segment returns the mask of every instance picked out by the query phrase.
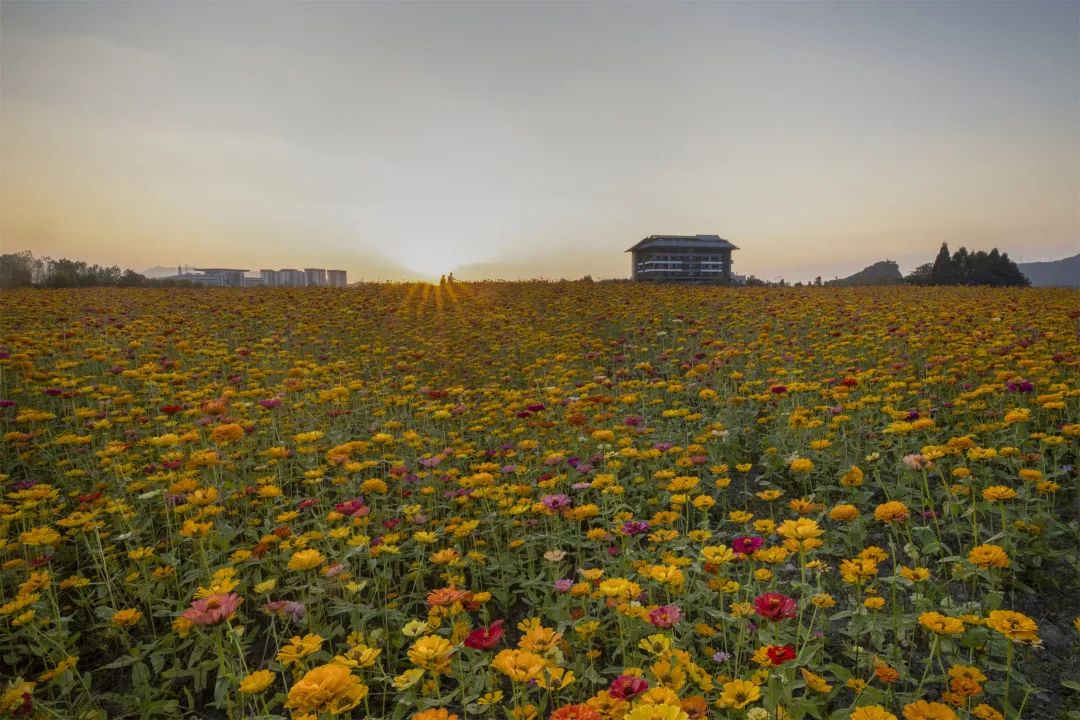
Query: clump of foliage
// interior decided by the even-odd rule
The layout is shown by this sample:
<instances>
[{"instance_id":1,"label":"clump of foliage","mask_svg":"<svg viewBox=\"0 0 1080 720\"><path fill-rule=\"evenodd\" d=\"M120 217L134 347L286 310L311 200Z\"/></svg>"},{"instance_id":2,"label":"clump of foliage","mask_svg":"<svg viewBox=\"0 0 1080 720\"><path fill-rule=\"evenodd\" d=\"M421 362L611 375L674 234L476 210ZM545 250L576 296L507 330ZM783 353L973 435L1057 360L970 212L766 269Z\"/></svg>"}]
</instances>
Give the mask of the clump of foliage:
<instances>
[{"instance_id":1,"label":"clump of foliage","mask_svg":"<svg viewBox=\"0 0 1080 720\"><path fill-rule=\"evenodd\" d=\"M947 243L943 243L934 262L921 265L906 277L906 281L911 284L922 285L970 285L993 286L1029 286L1030 282L1006 253L1000 253L996 247L988 252L981 250L969 253L963 246L950 256Z\"/></svg>"}]
</instances>

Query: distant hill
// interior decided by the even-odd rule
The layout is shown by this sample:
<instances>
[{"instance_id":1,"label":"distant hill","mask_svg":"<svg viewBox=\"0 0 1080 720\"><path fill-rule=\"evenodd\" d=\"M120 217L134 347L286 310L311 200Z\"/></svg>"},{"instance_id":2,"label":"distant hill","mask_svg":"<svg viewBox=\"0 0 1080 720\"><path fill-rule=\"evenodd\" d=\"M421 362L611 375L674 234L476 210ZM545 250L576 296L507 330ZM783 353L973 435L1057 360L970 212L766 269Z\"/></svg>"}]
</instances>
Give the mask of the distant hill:
<instances>
[{"instance_id":1,"label":"distant hill","mask_svg":"<svg viewBox=\"0 0 1080 720\"><path fill-rule=\"evenodd\" d=\"M848 286L894 284L903 283L904 279L896 262L891 260L884 260L871 265L856 273L845 278L832 280L824 284L834 286Z\"/></svg>"},{"instance_id":2,"label":"distant hill","mask_svg":"<svg viewBox=\"0 0 1080 720\"><path fill-rule=\"evenodd\" d=\"M153 279L177 276L177 269L175 266L171 267L163 266L156 266L143 271L142 270L142 275L148 278Z\"/></svg>"},{"instance_id":3,"label":"distant hill","mask_svg":"<svg viewBox=\"0 0 1080 720\"><path fill-rule=\"evenodd\" d=\"M1023 263L1018 263L1019 270L1030 280L1033 287L1080 287L1080 254L1054 261Z\"/></svg>"}]
</instances>

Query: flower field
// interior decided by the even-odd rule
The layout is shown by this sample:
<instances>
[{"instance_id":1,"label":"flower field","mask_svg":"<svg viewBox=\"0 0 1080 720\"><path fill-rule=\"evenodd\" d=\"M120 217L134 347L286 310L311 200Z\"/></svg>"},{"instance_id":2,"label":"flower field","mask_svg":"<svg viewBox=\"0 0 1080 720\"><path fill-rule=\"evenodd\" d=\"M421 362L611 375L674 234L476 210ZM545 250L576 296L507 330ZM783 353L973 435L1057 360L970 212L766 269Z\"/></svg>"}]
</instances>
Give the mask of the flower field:
<instances>
[{"instance_id":1,"label":"flower field","mask_svg":"<svg viewBox=\"0 0 1080 720\"><path fill-rule=\"evenodd\" d=\"M586 283L450 283L297 290L127 290L13 291L0 298L0 718L290 718L676 720L695 718L913 720L1073 717L1080 704L1080 533L1077 456L1080 422L1080 291L952 288L738 289Z\"/></svg>"}]
</instances>

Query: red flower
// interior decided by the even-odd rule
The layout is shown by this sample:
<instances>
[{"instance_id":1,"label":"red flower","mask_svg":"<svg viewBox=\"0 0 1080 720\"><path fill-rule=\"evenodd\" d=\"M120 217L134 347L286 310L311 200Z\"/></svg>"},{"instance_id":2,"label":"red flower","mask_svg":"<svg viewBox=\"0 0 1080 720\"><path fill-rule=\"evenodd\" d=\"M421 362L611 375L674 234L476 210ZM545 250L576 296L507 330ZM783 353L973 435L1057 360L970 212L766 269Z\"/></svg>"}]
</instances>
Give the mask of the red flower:
<instances>
[{"instance_id":1,"label":"red flower","mask_svg":"<svg viewBox=\"0 0 1080 720\"><path fill-rule=\"evenodd\" d=\"M648 682L642 678L636 676L626 675L621 675L611 682L608 692L612 697L625 700L629 700L646 691L649 686Z\"/></svg>"},{"instance_id":2,"label":"red flower","mask_svg":"<svg viewBox=\"0 0 1080 720\"><path fill-rule=\"evenodd\" d=\"M769 646L766 651L769 658L773 665L780 665L787 661L796 659L796 654L794 646L790 645L782 646Z\"/></svg>"},{"instance_id":3,"label":"red flower","mask_svg":"<svg viewBox=\"0 0 1080 720\"><path fill-rule=\"evenodd\" d=\"M766 593L755 598L754 605L756 613L761 617L775 621L797 617L797 605L794 599L779 593Z\"/></svg>"},{"instance_id":4,"label":"red flower","mask_svg":"<svg viewBox=\"0 0 1080 720\"><path fill-rule=\"evenodd\" d=\"M469 633L463 643L467 647L479 650L492 650L499 644L505 632L502 626L505 620L499 619L492 623L489 627L476 629Z\"/></svg>"}]
</instances>

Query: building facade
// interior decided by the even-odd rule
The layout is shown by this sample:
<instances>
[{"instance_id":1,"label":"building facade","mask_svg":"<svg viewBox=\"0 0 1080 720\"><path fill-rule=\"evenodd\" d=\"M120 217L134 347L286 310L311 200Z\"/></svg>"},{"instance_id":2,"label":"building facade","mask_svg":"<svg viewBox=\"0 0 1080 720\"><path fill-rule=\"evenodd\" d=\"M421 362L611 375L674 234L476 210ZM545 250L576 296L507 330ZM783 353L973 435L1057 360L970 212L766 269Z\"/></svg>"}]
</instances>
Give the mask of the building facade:
<instances>
[{"instance_id":1,"label":"building facade","mask_svg":"<svg viewBox=\"0 0 1080 720\"><path fill-rule=\"evenodd\" d=\"M306 278L306 285L309 287L326 286L327 282L327 273L325 269L319 268L305 268L304 271Z\"/></svg>"},{"instance_id":2,"label":"building facade","mask_svg":"<svg viewBox=\"0 0 1080 720\"><path fill-rule=\"evenodd\" d=\"M347 286L347 274L345 270L327 270L327 284L331 287L342 288Z\"/></svg>"},{"instance_id":3,"label":"building facade","mask_svg":"<svg viewBox=\"0 0 1080 720\"><path fill-rule=\"evenodd\" d=\"M632 253L632 279L671 282L684 282L695 283L729 281L732 277L731 268L732 262L731 253L738 247L716 235L681 236L677 235L650 235L626 251Z\"/></svg>"},{"instance_id":4,"label":"building facade","mask_svg":"<svg viewBox=\"0 0 1080 720\"><path fill-rule=\"evenodd\" d=\"M249 271L245 269L223 268L194 268L195 271L201 273L208 278L216 278L219 285L227 287L244 287L244 275Z\"/></svg>"},{"instance_id":5,"label":"building facade","mask_svg":"<svg viewBox=\"0 0 1080 720\"><path fill-rule=\"evenodd\" d=\"M305 273L297 269L286 268L277 271L277 286L286 287L304 287L306 283Z\"/></svg>"},{"instance_id":6,"label":"building facade","mask_svg":"<svg viewBox=\"0 0 1080 720\"><path fill-rule=\"evenodd\" d=\"M276 287L278 283L277 271L272 269L261 269L259 273L265 287Z\"/></svg>"}]
</instances>

